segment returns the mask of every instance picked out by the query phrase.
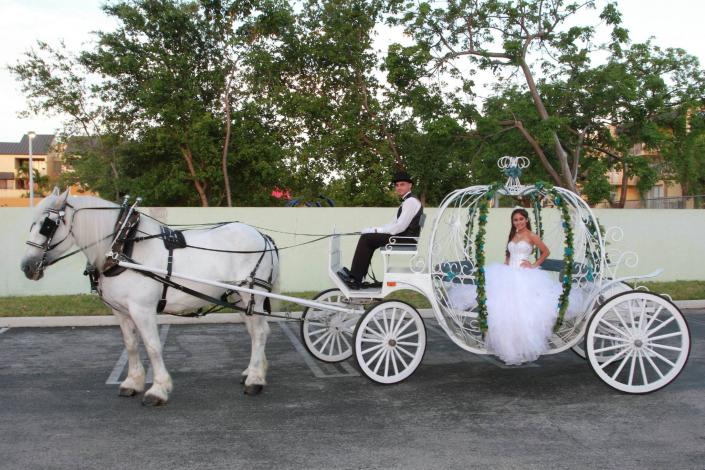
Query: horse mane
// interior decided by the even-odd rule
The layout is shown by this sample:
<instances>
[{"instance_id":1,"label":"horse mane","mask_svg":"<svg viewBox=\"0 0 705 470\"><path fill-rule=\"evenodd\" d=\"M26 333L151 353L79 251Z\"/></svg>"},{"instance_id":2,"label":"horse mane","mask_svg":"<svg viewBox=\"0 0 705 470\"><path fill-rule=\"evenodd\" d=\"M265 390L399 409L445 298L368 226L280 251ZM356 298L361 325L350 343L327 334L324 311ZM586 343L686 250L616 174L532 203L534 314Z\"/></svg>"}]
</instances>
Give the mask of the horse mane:
<instances>
[{"instance_id":1,"label":"horse mane","mask_svg":"<svg viewBox=\"0 0 705 470\"><path fill-rule=\"evenodd\" d=\"M71 221L73 234L77 245L79 245L91 264L101 269L105 261L105 254L109 251L112 241L112 237L107 236L113 233L118 214L119 205L94 196L69 196L69 202L74 208L73 220ZM100 210L96 208L104 208L107 210Z\"/></svg>"}]
</instances>

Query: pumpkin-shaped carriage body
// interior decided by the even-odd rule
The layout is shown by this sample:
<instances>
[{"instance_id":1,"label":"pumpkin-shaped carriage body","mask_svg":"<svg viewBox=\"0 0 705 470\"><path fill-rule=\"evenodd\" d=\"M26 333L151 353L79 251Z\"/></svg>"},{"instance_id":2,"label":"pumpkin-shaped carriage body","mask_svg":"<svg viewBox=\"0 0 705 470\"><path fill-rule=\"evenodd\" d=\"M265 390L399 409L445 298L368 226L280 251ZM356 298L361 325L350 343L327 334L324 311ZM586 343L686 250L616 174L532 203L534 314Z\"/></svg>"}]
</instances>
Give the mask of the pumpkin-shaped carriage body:
<instances>
[{"instance_id":1,"label":"pumpkin-shaped carriage body","mask_svg":"<svg viewBox=\"0 0 705 470\"><path fill-rule=\"evenodd\" d=\"M509 198L526 207L538 236L552 240L562 258L545 260L541 268L553 272L562 289L556 305L558 319L546 354L555 354L570 349L586 359L599 377L611 387L627 393L648 393L662 388L675 379L685 365L690 351L690 334L682 312L667 298L642 289L633 289L627 282L654 276L660 271L642 276L619 277L620 266L634 267L638 258L632 252L607 251L608 240L617 241L621 235L619 227L604 231L592 210L577 193L541 182L523 186L519 181L520 170L529 163L524 157L504 157L498 162L509 178L505 183L473 186L451 192L442 202L433 223L425 258L417 252L418 247L395 247L393 242L382 251L385 269L383 285L378 289L350 290L334 275L340 267L340 253L336 236L331 243L330 275L337 288L322 292L315 300L351 308L349 313L328 311L324 308L306 309L301 333L307 349L319 359L329 362L341 361L354 355L362 372L377 383L395 383L405 379L419 366L425 352L426 334L423 320L416 309L404 302L382 300L391 292L401 289L415 290L427 297L436 320L451 340L460 347L475 354L490 354L485 340L487 329L487 302L484 279L486 232L492 203L500 197ZM473 305L459 307L452 299L451 290L471 284L477 297ZM408 264L395 268L390 260L400 255L408 257Z\"/></svg>"}]
</instances>

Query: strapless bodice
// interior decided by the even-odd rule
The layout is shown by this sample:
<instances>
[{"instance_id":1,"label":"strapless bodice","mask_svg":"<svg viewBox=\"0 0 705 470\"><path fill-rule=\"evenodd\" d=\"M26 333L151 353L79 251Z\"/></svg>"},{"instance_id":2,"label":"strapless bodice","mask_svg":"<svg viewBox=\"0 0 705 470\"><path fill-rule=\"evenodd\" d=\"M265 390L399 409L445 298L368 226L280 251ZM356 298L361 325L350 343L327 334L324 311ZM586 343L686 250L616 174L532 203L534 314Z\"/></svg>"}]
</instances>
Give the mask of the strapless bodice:
<instances>
[{"instance_id":1,"label":"strapless bodice","mask_svg":"<svg viewBox=\"0 0 705 470\"><path fill-rule=\"evenodd\" d=\"M528 260L532 253L533 249L531 244L521 239L519 242L510 241L507 246L507 250L509 251L510 255L509 261L509 265L513 267L521 267L521 263L526 260Z\"/></svg>"}]
</instances>

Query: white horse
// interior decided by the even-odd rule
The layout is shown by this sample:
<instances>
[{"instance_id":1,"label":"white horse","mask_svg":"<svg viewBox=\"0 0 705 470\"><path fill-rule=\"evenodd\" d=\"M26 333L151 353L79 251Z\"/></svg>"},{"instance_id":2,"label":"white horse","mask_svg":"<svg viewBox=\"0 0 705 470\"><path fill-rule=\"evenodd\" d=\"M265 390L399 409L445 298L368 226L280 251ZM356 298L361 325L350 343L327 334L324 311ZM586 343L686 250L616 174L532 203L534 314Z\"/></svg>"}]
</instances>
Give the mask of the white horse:
<instances>
[{"instance_id":1,"label":"white horse","mask_svg":"<svg viewBox=\"0 0 705 470\"><path fill-rule=\"evenodd\" d=\"M96 197L70 197L68 190L61 195L56 187L53 193L37 206L21 267L27 278L39 281L45 268L76 244L89 261L101 273L112 242L119 206ZM141 337L149 356L154 373L153 386L144 393L143 403L150 405L166 404L172 389L172 380L164 364L156 317L157 306L162 296L163 284L129 269L114 277L99 276L98 287L100 296L118 318L129 361L129 373L118 389L120 396L132 396L145 390L145 371L139 356L137 331ZM190 276L231 283L247 280L261 258L255 277L275 283L278 275L278 254L256 229L242 223L229 223L205 229L183 231L187 245L245 253L230 253L186 248L173 250L173 270ZM245 394L258 394L266 383L267 361L265 355L265 345L270 329L264 316L255 314L244 316L252 345L249 366L242 372ZM161 238L151 238L134 244L131 259L146 266L166 269L168 253ZM174 314L192 312L209 303L170 287L167 292L165 312ZM142 215L136 236L160 235L160 224ZM220 298L226 290L216 287L177 280L180 284L212 297ZM254 295L254 312L263 312L265 296ZM237 305L245 309L250 301L250 295L242 293ZM254 289L265 291L261 286Z\"/></svg>"}]
</instances>

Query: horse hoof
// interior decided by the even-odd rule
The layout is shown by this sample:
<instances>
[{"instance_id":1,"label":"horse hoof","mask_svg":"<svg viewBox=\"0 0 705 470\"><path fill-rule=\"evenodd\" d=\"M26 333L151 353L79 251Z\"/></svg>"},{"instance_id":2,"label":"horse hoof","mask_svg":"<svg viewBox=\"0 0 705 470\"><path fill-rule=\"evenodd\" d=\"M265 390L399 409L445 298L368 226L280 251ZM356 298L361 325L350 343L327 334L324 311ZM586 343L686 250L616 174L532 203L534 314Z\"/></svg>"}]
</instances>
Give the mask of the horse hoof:
<instances>
[{"instance_id":1,"label":"horse hoof","mask_svg":"<svg viewBox=\"0 0 705 470\"><path fill-rule=\"evenodd\" d=\"M135 396L138 392L134 389L125 387L120 387L119 390L119 396L122 397L131 397Z\"/></svg>"},{"instance_id":2,"label":"horse hoof","mask_svg":"<svg viewBox=\"0 0 705 470\"><path fill-rule=\"evenodd\" d=\"M247 377L247 375L242 375L241 377L240 384L243 385L245 384Z\"/></svg>"},{"instance_id":3,"label":"horse hoof","mask_svg":"<svg viewBox=\"0 0 705 470\"><path fill-rule=\"evenodd\" d=\"M254 384L250 385L246 385L244 388L244 393L248 395L256 395L260 394L263 390L263 385L257 384Z\"/></svg>"},{"instance_id":4,"label":"horse hoof","mask_svg":"<svg viewBox=\"0 0 705 470\"><path fill-rule=\"evenodd\" d=\"M151 395L145 395L142 400L142 405L145 406L161 406L166 404L167 400Z\"/></svg>"}]
</instances>

